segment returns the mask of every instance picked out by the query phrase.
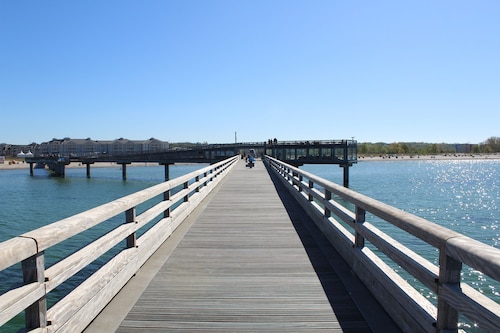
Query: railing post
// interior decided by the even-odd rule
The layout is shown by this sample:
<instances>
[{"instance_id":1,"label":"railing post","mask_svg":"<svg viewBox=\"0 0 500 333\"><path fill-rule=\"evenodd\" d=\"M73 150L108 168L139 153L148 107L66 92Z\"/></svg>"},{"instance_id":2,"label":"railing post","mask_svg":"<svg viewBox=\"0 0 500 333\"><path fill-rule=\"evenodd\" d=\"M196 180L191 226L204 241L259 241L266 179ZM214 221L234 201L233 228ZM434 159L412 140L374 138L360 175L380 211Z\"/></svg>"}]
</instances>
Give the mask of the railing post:
<instances>
[{"instance_id":1,"label":"railing post","mask_svg":"<svg viewBox=\"0 0 500 333\"><path fill-rule=\"evenodd\" d=\"M170 199L170 190L168 190L164 192L163 196L163 200L165 201L169 201ZM170 217L170 208L167 208L164 212L164 218L166 218Z\"/></svg>"},{"instance_id":2,"label":"railing post","mask_svg":"<svg viewBox=\"0 0 500 333\"><path fill-rule=\"evenodd\" d=\"M332 197L331 191L325 189L325 202L328 201L330 201ZM331 216L331 212L327 207L326 209L326 205L325 204L324 215L324 216L328 218ZM311 182L310 185L311 189L312 188L311 186ZM309 200L312 201L312 198Z\"/></svg>"},{"instance_id":3,"label":"railing post","mask_svg":"<svg viewBox=\"0 0 500 333\"><path fill-rule=\"evenodd\" d=\"M183 186L184 189L188 189L189 187L189 183L187 182L185 182ZM185 195L187 196L184 196L184 202L188 202L189 198L189 195Z\"/></svg>"},{"instance_id":4,"label":"railing post","mask_svg":"<svg viewBox=\"0 0 500 333\"><path fill-rule=\"evenodd\" d=\"M355 223L357 224L361 224L365 222L366 216L366 211L360 207L356 206L355 211ZM355 238L354 245L357 248L363 248L365 244L365 240L363 236L358 232L356 230L355 234Z\"/></svg>"},{"instance_id":5,"label":"railing post","mask_svg":"<svg viewBox=\"0 0 500 333\"><path fill-rule=\"evenodd\" d=\"M309 180L308 185L309 188L308 201L313 201L313 197L312 193L311 193L314 186L314 185L313 181ZM325 192L325 200L327 195L326 192L325 190ZM331 193L330 194L331 196Z\"/></svg>"},{"instance_id":6,"label":"railing post","mask_svg":"<svg viewBox=\"0 0 500 333\"><path fill-rule=\"evenodd\" d=\"M127 210L126 213L126 223L135 223L136 213L136 208L134 207L132 208ZM136 247L137 243L136 236L136 232L135 232L131 234L126 238L126 247L128 248L132 248Z\"/></svg>"},{"instance_id":7,"label":"railing post","mask_svg":"<svg viewBox=\"0 0 500 333\"><path fill-rule=\"evenodd\" d=\"M296 177L299 175L294 171L292 171L291 181L292 185L292 186L296 186L298 185L296 179ZM299 186L299 190L300 192L300 188Z\"/></svg>"},{"instance_id":8,"label":"railing post","mask_svg":"<svg viewBox=\"0 0 500 333\"><path fill-rule=\"evenodd\" d=\"M195 191L197 192L201 191L200 190L201 185L199 185L197 186ZM195 179L196 183L199 183L200 177L198 176L197 175Z\"/></svg>"},{"instance_id":9,"label":"railing post","mask_svg":"<svg viewBox=\"0 0 500 333\"><path fill-rule=\"evenodd\" d=\"M303 177L302 175L298 175L299 182L298 187L299 185L298 191L301 192L303 191L302 187Z\"/></svg>"},{"instance_id":10,"label":"railing post","mask_svg":"<svg viewBox=\"0 0 500 333\"><path fill-rule=\"evenodd\" d=\"M441 286L445 284L453 286L460 287L460 277L462 266L461 262L447 255L445 249L440 249L439 267L438 296L437 319L437 328L438 332L444 332L449 333L454 332L458 332L458 324L459 314L457 310L439 297L439 291Z\"/></svg>"},{"instance_id":11,"label":"railing post","mask_svg":"<svg viewBox=\"0 0 500 333\"><path fill-rule=\"evenodd\" d=\"M44 252L40 252L22 261L23 281L25 285L32 283L45 283L45 271ZM38 328L45 328L47 325L47 311L46 296L44 296L27 308L25 310L25 326L27 331L29 331Z\"/></svg>"}]
</instances>

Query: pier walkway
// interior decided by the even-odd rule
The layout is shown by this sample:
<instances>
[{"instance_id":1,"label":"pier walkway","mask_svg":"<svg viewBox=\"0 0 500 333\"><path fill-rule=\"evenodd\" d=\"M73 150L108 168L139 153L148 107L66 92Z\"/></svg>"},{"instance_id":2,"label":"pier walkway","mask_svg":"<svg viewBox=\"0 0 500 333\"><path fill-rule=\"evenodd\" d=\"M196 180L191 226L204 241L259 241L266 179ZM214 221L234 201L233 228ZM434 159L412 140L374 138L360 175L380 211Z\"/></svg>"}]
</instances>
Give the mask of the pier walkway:
<instances>
[{"instance_id":1,"label":"pier walkway","mask_svg":"<svg viewBox=\"0 0 500 333\"><path fill-rule=\"evenodd\" d=\"M500 250L496 248L317 176L267 155L250 170L238 154L229 158L25 233L0 243L0 270L18 278L11 280L11 287L0 295L0 330L9 332L52 333L93 332L393 332L459 333L461 326L479 327L484 332L497 332L500 325L500 304L495 294L487 294L460 280L465 267L474 269L495 281L500 281ZM437 254L434 258L425 258L418 253L422 243ZM59 244L68 241L77 245L75 252L60 252ZM48 265L44 257L54 255L55 250L60 259ZM405 244L400 241L402 233L413 238ZM435 300L425 297L430 291L436 295ZM417 287L409 283L418 280Z\"/></svg>"},{"instance_id":2,"label":"pier walkway","mask_svg":"<svg viewBox=\"0 0 500 333\"><path fill-rule=\"evenodd\" d=\"M241 160L219 186L173 234L92 323L85 332L154 332L177 331L230 332L399 332L391 319L351 272L347 265L311 223L304 223L308 217L280 182L274 181L261 160L251 170Z\"/></svg>"}]
</instances>

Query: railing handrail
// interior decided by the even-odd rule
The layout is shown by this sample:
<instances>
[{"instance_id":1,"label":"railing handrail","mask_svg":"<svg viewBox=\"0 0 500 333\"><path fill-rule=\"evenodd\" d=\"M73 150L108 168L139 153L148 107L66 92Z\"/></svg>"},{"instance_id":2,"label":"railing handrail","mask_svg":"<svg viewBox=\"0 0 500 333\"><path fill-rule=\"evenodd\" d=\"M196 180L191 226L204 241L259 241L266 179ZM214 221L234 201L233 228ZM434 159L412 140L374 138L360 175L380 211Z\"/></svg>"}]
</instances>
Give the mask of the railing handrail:
<instances>
[{"instance_id":1,"label":"railing handrail","mask_svg":"<svg viewBox=\"0 0 500 333\"><path fill-rule=\"evenodd\" d=\"M241 157L235 156L225 160L162 183L153 186L34 230L0 243L0 271L18 263L22 263L24 285L8 291L0 296L0 327L25 309L26 315L26 331L50 325L52 331L81 331L135 273L207 194L217 185ZM76 252L63 258L58 263L45 268L44 251L63 241L81 233L122 213L126 213L125 223L118 226ZM47 294L101 256L114 246L126 239L126 248L121 251L80 285L49 309L46 303ZM141 204L163 194L161 202L156 204L137 215L136 207ZM138 237L135 232L150 222L154 223L151 228ZM179 191L174 194L170 191L180 187ZM163 214L159 221L152 221Z\"/></svg>"},{"instance_id":2,"label":"railing handrail","mask_svg":"<svg viewBox=\"0 0 500 333\"><path fill-rule=\"evenodd\" d=\"M438 304L437 308L420 295L406 289L401 295L397 303L404 302L421 319L415 319L415 325L424 325L423 329L428 331L457 329L458 312L479 323L482 328L493 331L500 327L500 304L494 301L460 281L462 262L500 282L500 250L454 231L334 183L268 156L265 161L287 186L331 242L351 265L353 269L368 286L373 283L372 278L383 280L378 289L388 288L383 284L394 283L391 288L407 288L412 286L407 285L403 287L404 281L393 282L399 278L391 276L396 273L388 267L381 269L384 264L374 253L364 246L365 239L377 248L431 290L437 294ZM440 266L433 264L387 235L365 220L366 213L370 213L428 243L439 251ZM354 205L354 211L348 209L333 199L332 194ZM385 293L373 287L371 291L377 296L389 298L392 291ZM351 232L331 217L333 214L352 228ZM408 319L400 318L399 325L407 325ZM382 304L395 305L385 300L378 299ZM371 272L367 265L382 272ZM388 309L389 313L395 313L393 309ZM425 320L430 324L425 327Z\"/></svg>"}]
</instances>

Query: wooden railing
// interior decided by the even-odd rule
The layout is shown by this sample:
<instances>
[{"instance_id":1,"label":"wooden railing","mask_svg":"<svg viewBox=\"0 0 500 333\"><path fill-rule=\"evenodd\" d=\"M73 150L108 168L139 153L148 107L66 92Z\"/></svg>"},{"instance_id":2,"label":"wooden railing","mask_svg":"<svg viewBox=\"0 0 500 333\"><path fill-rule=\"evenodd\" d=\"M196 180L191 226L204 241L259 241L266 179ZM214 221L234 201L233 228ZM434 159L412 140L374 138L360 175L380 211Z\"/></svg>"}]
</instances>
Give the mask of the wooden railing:
<instances>
[{"instance_id":1,"label":"wooden railing","mask_svg":"<svg viewBox=\"0 0 500 333\"><path fill-rule=\"evenodd\" d=\"M220 181L236 163L239 158L236 156L172 180L154 186L16 237L0 244L0 272L21 262L24 284L0 295L0 327L20 313L25 312L26 331L37 332L79 332L85 328L147 260ZM49 267L45 267L45 251L68 239L81 235L85 231L103 223L116 216L125 213L124 222L94 241ZM47 307L47 299L54 289L100 258L109 250L123 242L124 246L99 269L51 307ZM150 202L150 207L138 214L137 206ZM139 233L143 228L148 231Z\"/></svg>"},{"instance_id":2,"label":"wooden railing","mask_svg":"<svg viewBox=\"0 0 500 333\"><path fill-rule=\"evenodd\" d=\"M500 282L500 250L371 198L269 157L265 158L266 163L283 182L326 237L402 329L407 332L456 332L460 313L468 318L483 330L490 332L498 332L500 325L500 304L464 283L460 279L463 263L481 272L495 280ZM431 262L382 231L366 220L367 214L371 214L425 242L439 251L439 266L435 265ZM407 282L398 272L387 264L391 261L397 267L401 267L434 293L438 299L435 305Z\"/></svg>"}]
</instances>

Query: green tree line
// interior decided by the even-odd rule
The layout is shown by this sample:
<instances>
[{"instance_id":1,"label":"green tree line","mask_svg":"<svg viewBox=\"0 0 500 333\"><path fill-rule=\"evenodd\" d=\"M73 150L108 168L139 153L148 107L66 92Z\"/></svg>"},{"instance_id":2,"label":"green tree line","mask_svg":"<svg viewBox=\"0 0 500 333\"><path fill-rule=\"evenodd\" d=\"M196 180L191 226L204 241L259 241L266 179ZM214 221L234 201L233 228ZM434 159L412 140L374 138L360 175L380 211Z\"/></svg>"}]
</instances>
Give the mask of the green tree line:
<instances>
[{"instance_id":1,"label":"green tree line","mask_svg":"<svg viewBox=\"0 0 500 333\"><path fill-rule=\"evenodd\" d=\"M376 143L358 143L358 155L421 155L444 154L468 154L472 153L476 154L481 153L500 153L500 137L490 137L485 142L478 144L459 144L412 142L407 142L385 143L380 142Z\"/></svg>"}]
</instances>

